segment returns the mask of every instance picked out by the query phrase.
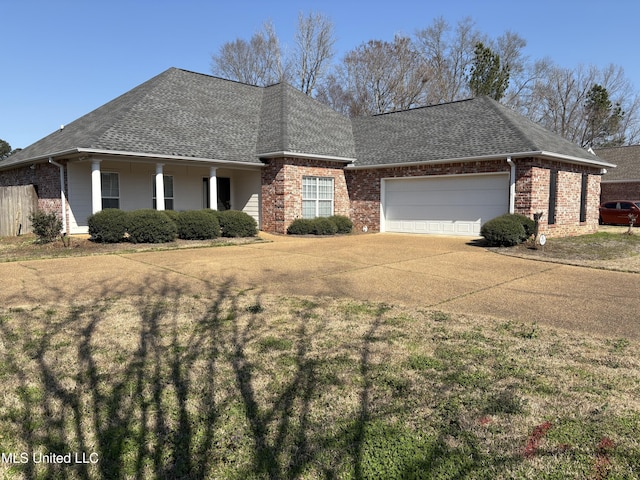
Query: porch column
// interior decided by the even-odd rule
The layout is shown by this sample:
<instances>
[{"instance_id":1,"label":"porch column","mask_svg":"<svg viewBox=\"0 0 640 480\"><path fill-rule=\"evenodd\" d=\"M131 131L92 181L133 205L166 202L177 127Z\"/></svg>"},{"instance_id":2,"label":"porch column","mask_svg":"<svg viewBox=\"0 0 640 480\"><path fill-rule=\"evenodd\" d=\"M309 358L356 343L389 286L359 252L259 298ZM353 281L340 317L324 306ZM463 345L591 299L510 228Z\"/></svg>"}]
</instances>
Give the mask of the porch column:
<instances>
[{"instance_id":1,"label":"porch column","mask_svg":"<svg viewBox=\"0 0 640 480\"><path fill-rule=\"evenodd\" d=\"M101 173L100 166L101 160L92 160L91 167L91 184L92 206L92 215L102 210L102 201L101 178Z\"/></svg>"},{"instance_id":2,"label":"porch column","mask_svg":"<svg viewBox=\"0 0 640 480\"><path fill-rule=\"evenodd\" d=\"M163 168L164 164L156 164L156 174L155 178L156 194L156 210L165 210L165 199L163 173Z\"/></svg>"},{"instance_id":3,"label":"porch column","mask_svg":"<svg viewBox=\"0 0 640 480\"><path fill-rule=\"evenodd\" d=\"M217 190L217 167L210 167L209 186L209 201L210 209L214 210L218 210L217 197L218 199Z\"/></svg>"}]
</instances>

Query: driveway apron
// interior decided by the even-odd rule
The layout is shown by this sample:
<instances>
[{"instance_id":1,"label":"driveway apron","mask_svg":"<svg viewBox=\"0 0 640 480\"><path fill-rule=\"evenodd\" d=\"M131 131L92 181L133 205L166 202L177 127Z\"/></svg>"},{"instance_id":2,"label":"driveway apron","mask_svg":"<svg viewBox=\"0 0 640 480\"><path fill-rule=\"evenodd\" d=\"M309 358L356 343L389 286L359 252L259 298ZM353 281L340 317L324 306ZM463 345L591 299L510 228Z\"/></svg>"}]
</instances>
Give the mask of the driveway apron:
<instances>
[{"instance_id":1,"label":"driveway apron","mask_svg":"<svg viewBox=\"0 0 640 480\"><path fill-rule=\"evenodd\" d=\"M92 301L97 298L126 295L172 294L209 295L223 287L262 294L344 297L363 301L399 304L420 308L483 315L519 322L533 322L614 337L640 338L640 324L635 294L640 288L640 275L583 268L502 256L473 245L466 238L394 234L376 234L321 238L296 238L261 234L271 242L216 248L205 248L5 263L0 264L0 300L5 307Z\"/></svg>"}]
</instances>

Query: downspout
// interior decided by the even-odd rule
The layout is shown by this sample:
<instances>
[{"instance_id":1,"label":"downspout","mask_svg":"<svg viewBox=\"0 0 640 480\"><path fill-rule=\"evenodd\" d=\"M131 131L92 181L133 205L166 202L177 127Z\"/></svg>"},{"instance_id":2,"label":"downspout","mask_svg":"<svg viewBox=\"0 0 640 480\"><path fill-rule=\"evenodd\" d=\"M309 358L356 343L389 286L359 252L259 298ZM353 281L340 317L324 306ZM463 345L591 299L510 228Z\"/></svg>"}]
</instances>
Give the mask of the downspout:
<instances>
[{"instance_id":1,"label":"downspout","mask_svg":"<svg viewBox=\"0 0 640 480\"><path fill-rule=\"evenodd\" d=\"M515 213L515 198L516 190L515 186L516 178L516 166L509 155L506 160L510 167L510 175L509 198L509 213Z\"/></svg>"},{"instance_id":2,"label":"downspout","mask_svg":"<svg viewBox=\"0 0 640 480\"><path fill-rule=\"evenodd\" d=\"M60 173L61 202L62 224L62 231L65 235L67 233L66 210L66 198L64 186L64 166L54 161L53 157L49 157L49 163L55 166L59 167Z\"/></svg>"}]
</instances>

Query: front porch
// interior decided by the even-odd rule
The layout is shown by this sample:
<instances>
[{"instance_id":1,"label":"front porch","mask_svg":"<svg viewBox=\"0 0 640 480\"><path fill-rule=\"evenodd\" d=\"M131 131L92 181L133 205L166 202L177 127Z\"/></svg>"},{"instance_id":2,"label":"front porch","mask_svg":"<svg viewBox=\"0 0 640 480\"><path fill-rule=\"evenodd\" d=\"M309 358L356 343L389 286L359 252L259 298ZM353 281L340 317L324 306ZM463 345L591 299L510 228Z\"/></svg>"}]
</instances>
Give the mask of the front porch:
<instances>
[{"instance_id":1,"label":"front porch","mask_svg":"<svg viewBox=\"0 0 640 480\"><path fill-rule=\"evenodd\" d=\"M88 233L87 217L105 208L117 208L127 211L146 208L162 210L195 210L204 208L241 210L252 216L261 226L260 203L260 167L246 167L238 168L224 164L182 163L163 161L142 161L134 159L121 160L93 158L67 162L67 172L68 230L70 234Z\"/></svg>"}]
</instances>

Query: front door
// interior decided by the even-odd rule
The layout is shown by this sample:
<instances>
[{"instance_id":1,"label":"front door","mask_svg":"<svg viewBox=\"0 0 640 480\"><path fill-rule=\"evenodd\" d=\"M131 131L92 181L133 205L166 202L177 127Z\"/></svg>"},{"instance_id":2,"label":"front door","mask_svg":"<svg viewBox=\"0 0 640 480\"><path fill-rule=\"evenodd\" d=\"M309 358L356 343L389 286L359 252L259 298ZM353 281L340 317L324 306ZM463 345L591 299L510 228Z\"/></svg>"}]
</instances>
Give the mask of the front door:
<instances>
[{"instance_id":1,"label":"front door","mask_svg":"<svg viewBox=\"0 0 640 480\"><path fill-rule=\"evenodd\" d=\"M217 177L217 209L221 211L224 210L229 210L231 207L230 197L231 198L230 178L226 177ZM210 208L209 195L209 178L203 178L203 208Z\"/></svg>"}]
</instances>

